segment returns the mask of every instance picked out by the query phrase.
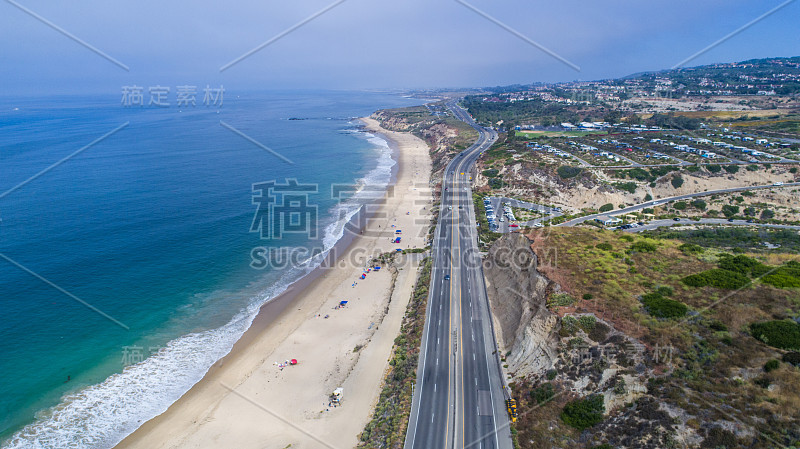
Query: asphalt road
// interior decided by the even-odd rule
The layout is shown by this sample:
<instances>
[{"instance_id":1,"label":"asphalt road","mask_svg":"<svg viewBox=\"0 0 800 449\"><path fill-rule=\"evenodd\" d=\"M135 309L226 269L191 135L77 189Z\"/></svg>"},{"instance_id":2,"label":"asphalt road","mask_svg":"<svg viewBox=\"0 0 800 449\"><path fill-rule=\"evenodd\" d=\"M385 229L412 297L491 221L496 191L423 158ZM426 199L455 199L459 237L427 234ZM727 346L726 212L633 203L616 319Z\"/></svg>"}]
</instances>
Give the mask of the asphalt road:
<instances>
[{"instance_id":1,"label":"asphalt road","mask_svg":"<svg viewBox=\"0 0 800 449\"><path fill-rule=\"evenodd\" d=\"M573 219L555 226L574 226L583 222L589 220L602 216L623 214L640 210L646 208L656 206L670 202L717 194L753 190L772 188L779 188L796 186L800 186L800 182L794 182L790 183L785 183L781 186L769 185L750 186L709 191L695 193L659 199L620 209L613 210L608 212L589 215Z\"/></svg>"},{"instance_id":2,"label":"asphalt road","mask_svg":"<svg viewBox=\"0 0 800 449\"><path fill-rule=\"evenodd\" d=\"M442 201L432 249L433 267L417 377L405 445L406 449L483 448L512 449L504 400L504 385L495 346L480 256L477 247L477 233L470 178L475 161L497 138L495 131L477 126L465 111L451 103L448 108L460 119L472 125L479 133L478 141L448 164L443 181Z\"/></svg>"}]
</instances>

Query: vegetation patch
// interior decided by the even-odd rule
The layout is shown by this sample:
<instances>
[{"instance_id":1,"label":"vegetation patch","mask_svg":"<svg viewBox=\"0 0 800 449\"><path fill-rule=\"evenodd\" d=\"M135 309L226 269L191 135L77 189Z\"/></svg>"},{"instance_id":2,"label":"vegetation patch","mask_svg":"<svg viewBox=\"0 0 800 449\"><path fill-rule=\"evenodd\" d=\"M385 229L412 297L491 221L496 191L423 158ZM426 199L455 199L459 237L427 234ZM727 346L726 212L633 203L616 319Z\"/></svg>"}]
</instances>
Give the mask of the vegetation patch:
<instances>
[{"instance_id":1,"label":"vegetation patch","mask_svg":"<svg viewBox=\"0 0 800 449\"><path fill-rule=\"evenodd\" d=\"M575 303L576 299L568 293L562 292L551 294L548 299L546 304L548 308L554 307L565 306L569 306Z\"/></svg>"},{"instance_id":2,"label":"vegetation patch","mask_svg":"<svg viewBox=\"0 0 800 449\"><path fill-rule=\"evenodd\" d=\"M635 193L638 186L635 182L628 182L624 183L615 183L614 186L619 189L631 193Z\"/></svg>"},{"instance_id":3,"label":"vegetation patch","mask_svg":"<svg viewBox=\"0 0 800 449\"><path fill-rule=\"evenodd\" d=\"M425 312L431 275L432 259L426 258L422 263L422 267L404 317L399 336L395 339L389 371L386 376L381 394L371 419L360 436L360 446L364 447L401 448L404 440L411 407L411 390L416 377L421 339L425 320Z\"/></svg>"},{"instance_id":4,"label":"vegetation patch","mask_svg":"<svg viewBox=\"0 0 800 449\"><path fill-rule=\"evenodd\" d=\"M572 178L578 176L582 172L582 168L578 167L568 166L560 166L557 170L558 175L563 179L567 179Z\"/></svg>"},{"instance_id":5,"label":"vegetation patch","mask_svg":"<svg viewBox=\"0 0 800 449\"><path fill-rule=\"evenodd\" d=\"M653 292L642 296L642 302L646 310L653 316L660 318L679 318L685 316L688 310L687 306L681 302L664 297L660 292Z\"/></svg>"},{"instance_id":6,"label":"vegetation patch","mask_svg":"<svg viewBox=\"0 0 800 449\"><path fill-rule=\"evenodd\" d=\"M630 246L630 250L636 252L647 252L651 253L656 251L657 249L655 244L644 241L639 241Z\"/></svg>"},{"instance_id":7,"label":"vegetation patch","mask_svg":"<svg viewBox=\"0 0 800 449\"><path fill-rule=\"evenodd\" d=\"M741 274L723 269L717 268L684 277L682 281L685 285L693 287L701 287L710 286L723 289L738 289L747 285L750 281L748 277Z\"/></svg>"},{"instance_id":8,"label":"vegetation patch","mask_svg":"<svg viewBox=\"0 0 800 449\"><path fill-rule=\"evenodd\" d=\"M605 410L603 396L595 394L582 399L577 399L566 404L560 416L563 422L570 426L582 431L603 421L603 417Z\"/></svg>"},{"instance_id":9,"label":"vegetation patch","mask_svg":"<svg viewBox=\"0 0 800 449\"><path fill-rule=\"evenodd\" d=\"M800 350L800 326L797 322L786 320L776 320L764 322L752 323L750 327L751 334L756 338L768 345L776 348L790 350Z\"/></svg>"},{"instance_id":10,"label":"vegetation patch","mask_svg":"<svg viewBox=\"0 0 800 449\"><path fill-rule=\"evenodd\" d=\"M772 270L765 273L761 279L761 282L780 288L800 288L800 263L794 261L790 261L785 265Z\"/></svg>"}]
</instances>

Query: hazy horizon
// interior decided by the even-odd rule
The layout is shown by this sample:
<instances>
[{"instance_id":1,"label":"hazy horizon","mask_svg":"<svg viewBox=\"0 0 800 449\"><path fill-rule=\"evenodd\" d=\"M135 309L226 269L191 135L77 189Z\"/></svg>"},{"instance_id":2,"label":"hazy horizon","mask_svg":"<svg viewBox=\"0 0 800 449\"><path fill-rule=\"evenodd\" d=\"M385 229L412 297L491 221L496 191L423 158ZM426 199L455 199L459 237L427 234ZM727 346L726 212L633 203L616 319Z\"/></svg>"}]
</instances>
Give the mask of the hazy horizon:
<instances>
[{"instance_id":1,"label":"hazy horizon","mask_svg":"<svg viewBox=\"0 0 800 449\"><path fill-rule=\"evenodd\" d=\"M231 7L214 4L164 5L148 0L131 8L95 0L84 1L77 9L73 4L52 4L39 0L6 0L1 35L4 60L0 72L4 95L116 93L125 85L170 87L173 93L178 85L225 86L227 92L280 89L402 89L457 88L615 78L639 72L668 69L733 33L731 37L688 62L686 66L800 54L800 41L786 38L795 34L799 6L793 2L669 2L586 4L575 2L535 6L516 0L501 5L483 0L465 2L456 0L432 4L416 0L399 4L317 0L295 4L264 4L252 2ZM98 50L93 51L43 22L51 24ZM264 47L243 59L238 59L259 46Z\"/></svg>"}]
</instances>

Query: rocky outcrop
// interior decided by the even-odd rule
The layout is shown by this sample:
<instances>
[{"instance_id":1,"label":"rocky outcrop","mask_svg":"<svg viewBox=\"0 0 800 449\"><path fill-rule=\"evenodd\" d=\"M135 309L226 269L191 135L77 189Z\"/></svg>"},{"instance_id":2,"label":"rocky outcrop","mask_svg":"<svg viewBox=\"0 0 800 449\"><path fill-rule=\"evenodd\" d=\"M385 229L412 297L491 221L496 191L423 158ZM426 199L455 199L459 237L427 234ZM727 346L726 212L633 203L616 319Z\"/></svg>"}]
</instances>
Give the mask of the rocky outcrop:
<instances>
[{"instance_id":1,"label":"rocky outcrop","mask_svg":"<svg viewBox=\"0 0 800 449\"><path fill-rule=\"evenodd\" d=\"M530 247L530 241L523 234L513 233L502 236L492 245L487 256L484 271L487 283L487 289L500 350L505 354L509 372L517 376L540 373L552 367L558 356L558 349L560 321L558 317L546 308L546 300L548 292L558 287L537 270L537 257Z\"/></svg>"}]
</instances>

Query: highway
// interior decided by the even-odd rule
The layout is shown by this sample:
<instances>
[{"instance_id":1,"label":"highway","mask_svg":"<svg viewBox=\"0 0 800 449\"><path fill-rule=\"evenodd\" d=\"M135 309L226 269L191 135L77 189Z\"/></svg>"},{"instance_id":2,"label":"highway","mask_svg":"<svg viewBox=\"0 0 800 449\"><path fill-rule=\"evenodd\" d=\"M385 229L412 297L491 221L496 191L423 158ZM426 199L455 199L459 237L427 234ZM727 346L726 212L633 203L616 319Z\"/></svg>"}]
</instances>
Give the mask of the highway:
<instances>
[{"instance_id":1,"label":"highway","mask_svg":"<svg viewBox=\"0 0 800 449\"><path fill-rule=\"evenodd\" d=\"M425 327L422 339L419 364L405 444L405 449L484 448L511 449L512 445L505 406L504 385L496 351L480 256L477 247L477 232L470 177L476 159L497 140L497 134L492 130L479 127L464 110L451 101L447 106L456 117L474 127L479 132L479 138L472 146L461 153L447 165L443 179L442 200L432 248L433 264Z\"/></svg>"}]
</instances>

